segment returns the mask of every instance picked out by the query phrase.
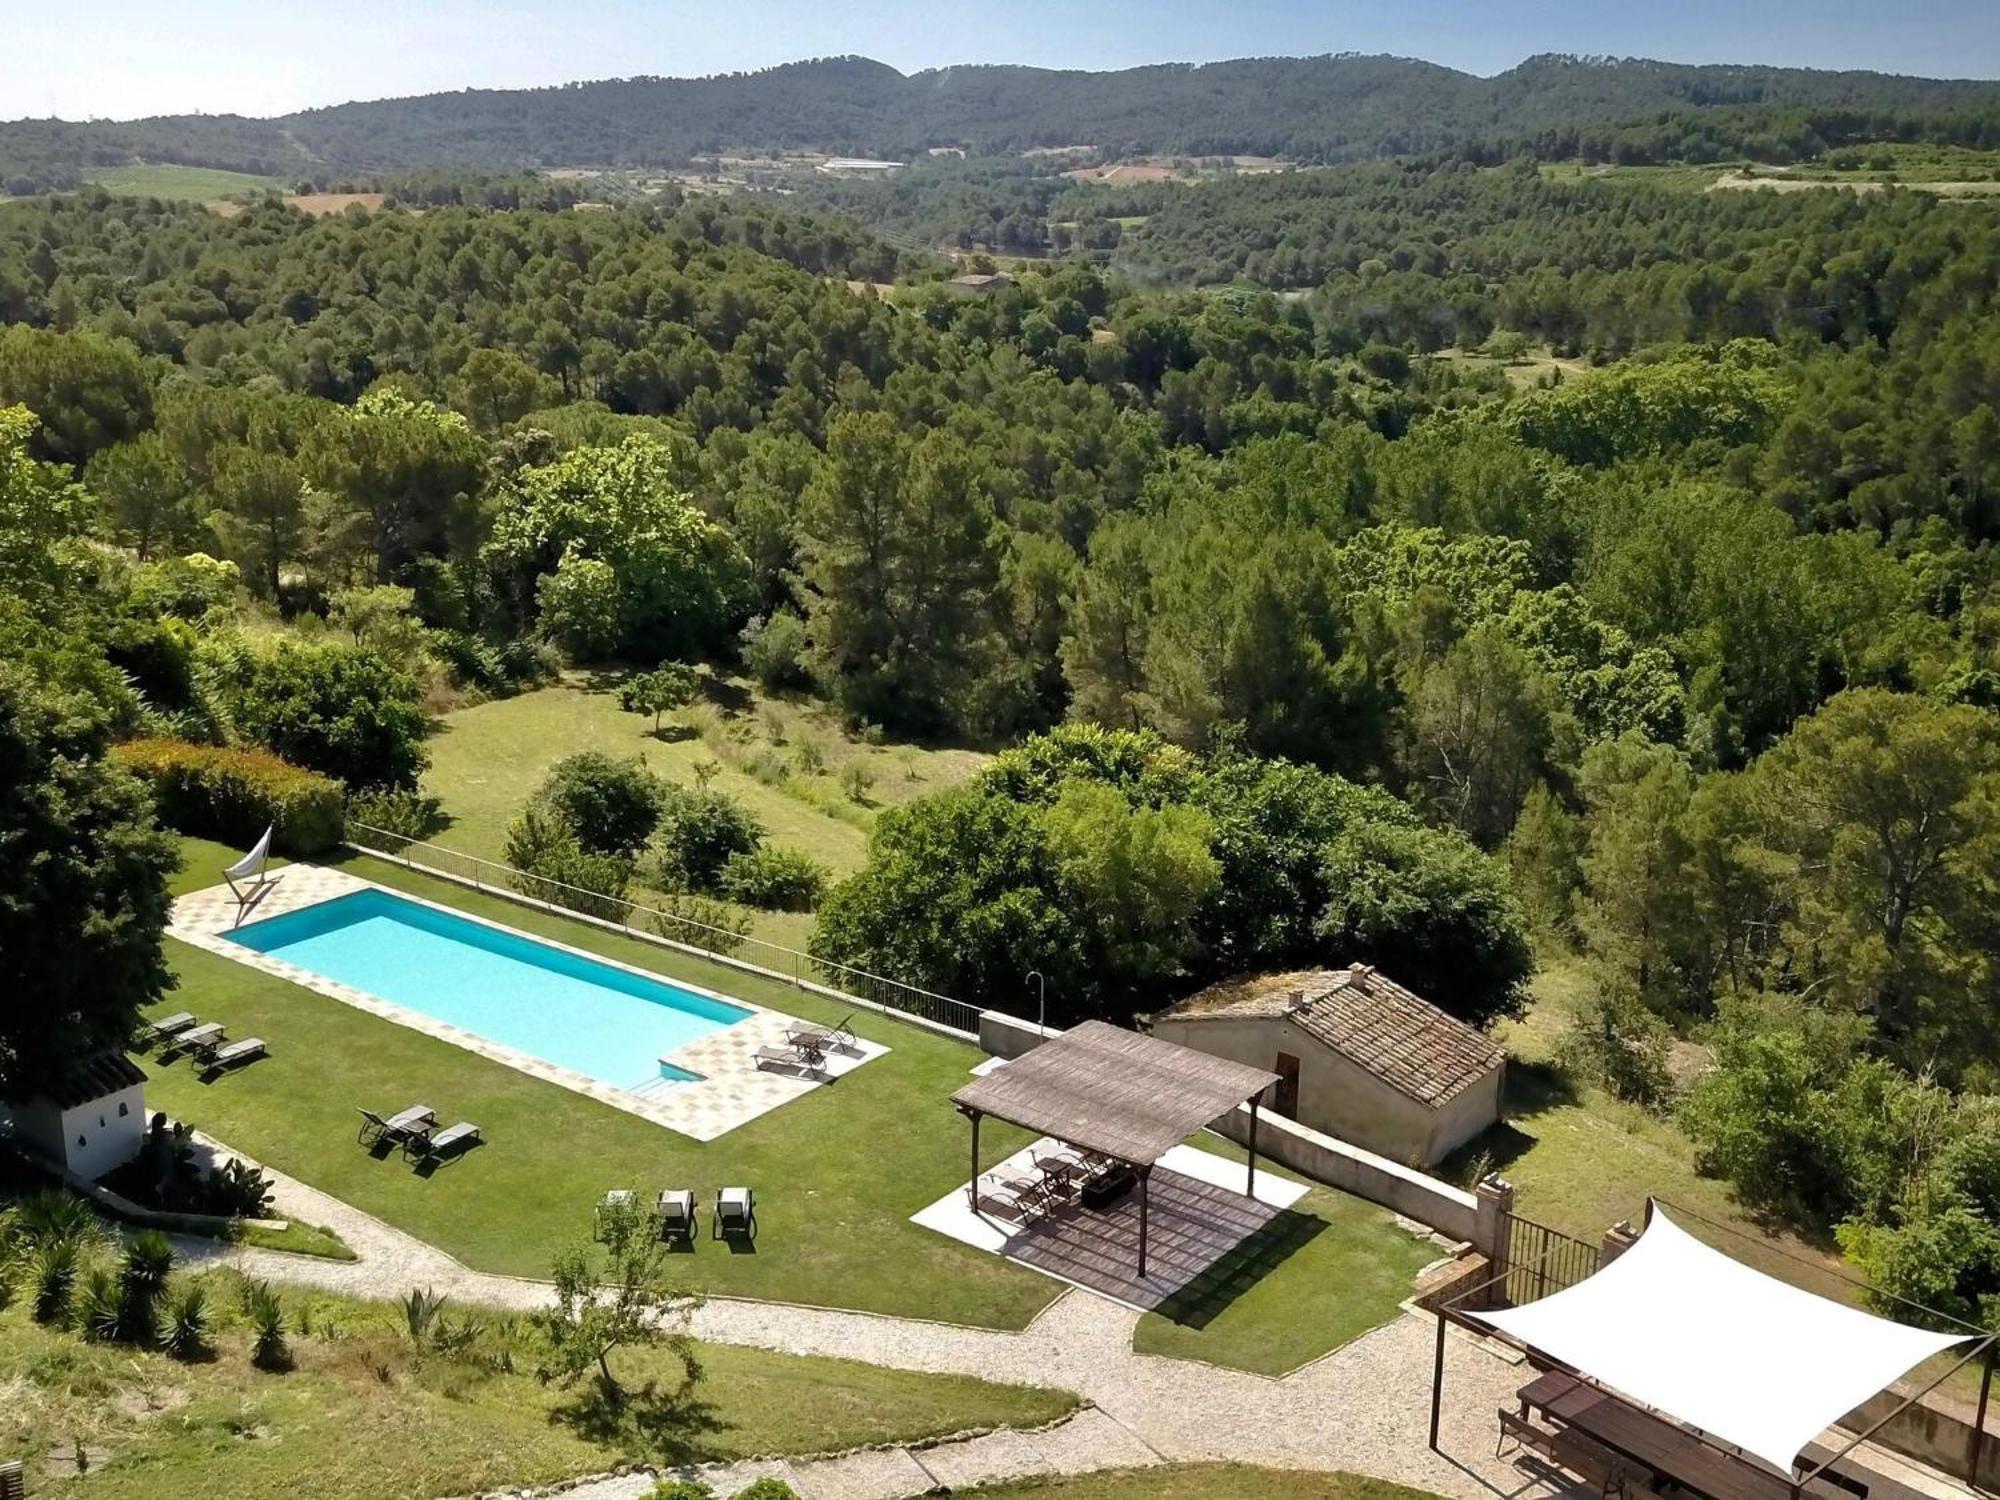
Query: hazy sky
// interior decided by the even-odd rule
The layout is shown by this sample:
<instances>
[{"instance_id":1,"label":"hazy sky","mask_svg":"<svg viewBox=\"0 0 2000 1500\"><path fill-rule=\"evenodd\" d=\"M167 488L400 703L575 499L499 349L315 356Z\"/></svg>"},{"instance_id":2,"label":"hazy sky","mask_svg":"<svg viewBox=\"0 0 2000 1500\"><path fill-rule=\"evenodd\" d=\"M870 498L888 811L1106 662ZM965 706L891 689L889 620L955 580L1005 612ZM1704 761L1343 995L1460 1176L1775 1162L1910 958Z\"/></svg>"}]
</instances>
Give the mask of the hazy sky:
<instances>
[{"instance_id":1,"label":"hazy sky","mask_svg":"<svg viewBox=\"0 0 2000 1500\"><path fill-rule=\"evenodd\" d=\"M909 70L971 61L1091 68L1256 55L1363 51L1415 56L1489 75L1539 51L1603 53L1687 61L1746 61L1981 78L2000 77L2000 0L1415 0L1003 0L891 0L862 4L823 0L322 0L88 0L66 5L0 0L0 116L114 117L193 111L271 114L322 104L476 86L514 87L633 74L697 75L851 52Z\"/></svg>"}]
</instances>

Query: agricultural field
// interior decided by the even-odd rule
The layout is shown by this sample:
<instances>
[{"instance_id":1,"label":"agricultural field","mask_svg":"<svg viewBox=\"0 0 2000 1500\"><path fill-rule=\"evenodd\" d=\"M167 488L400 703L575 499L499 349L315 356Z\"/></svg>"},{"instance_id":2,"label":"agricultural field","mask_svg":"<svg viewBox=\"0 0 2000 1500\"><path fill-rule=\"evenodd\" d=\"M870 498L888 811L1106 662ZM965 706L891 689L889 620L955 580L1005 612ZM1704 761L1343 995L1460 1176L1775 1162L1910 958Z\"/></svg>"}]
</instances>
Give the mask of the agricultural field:
<instances>
[{"instance_id":1,"label":"agricultural field","mask_svg":"<svg viewBox=\"0 0 2000 1500\"><path fill-rule=\"evenodd\" d=\"M276 178L205 167L164 164L134 164L125 166L86 169L82 175L92 183L112 193L204 201L242 193L255 193L283 185Z\"/></svg>"}]
</instances>

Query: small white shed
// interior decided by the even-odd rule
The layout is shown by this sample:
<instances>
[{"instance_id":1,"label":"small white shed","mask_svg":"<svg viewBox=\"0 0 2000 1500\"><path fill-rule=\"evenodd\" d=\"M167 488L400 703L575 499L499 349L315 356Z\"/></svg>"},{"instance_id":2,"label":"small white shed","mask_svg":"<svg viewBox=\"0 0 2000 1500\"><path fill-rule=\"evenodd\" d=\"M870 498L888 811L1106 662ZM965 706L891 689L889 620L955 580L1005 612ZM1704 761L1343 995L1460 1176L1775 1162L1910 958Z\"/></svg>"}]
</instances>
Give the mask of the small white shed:
<instances>
[{"instance_id":1,"label":"small white shed","mask_svg":"<svg viewBox=\"0 0 2000 1500\"><path fill-rule=\"evenodd\" d=\"M94 1055L57 1082L11 1104L15 1136L22 1145L62 1165L77 1178L94 1181L140 1155L145 1131L144 1072L124 1054L108 1051Z\"/></svg>"}]
</instances>

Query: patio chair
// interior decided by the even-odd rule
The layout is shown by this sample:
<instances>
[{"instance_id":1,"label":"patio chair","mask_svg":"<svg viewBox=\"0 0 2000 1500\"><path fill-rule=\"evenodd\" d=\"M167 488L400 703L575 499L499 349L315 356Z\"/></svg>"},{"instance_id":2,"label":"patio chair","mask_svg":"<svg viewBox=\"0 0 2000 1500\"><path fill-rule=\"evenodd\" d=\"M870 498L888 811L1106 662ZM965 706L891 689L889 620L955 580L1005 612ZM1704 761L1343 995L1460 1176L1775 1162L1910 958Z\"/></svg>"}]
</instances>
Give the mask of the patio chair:
<instances>
[{"instance_id":1,"label":"patio chair","mask_svg":"<svg viewBox=\"0 0 2000 1500\"><path fill-rule=\"evenodd\" d=\"M278 873L266 873L276 825L270 825L248 853L223 871L223 878L241 908L250 905L261 897L269 887L277 883Z\"/></svg>"},{"instance_id":2,"label":"patio chair","mask_svg":"<svg viewBox=\"0 0 2000 1500\"><path fill-rule=\"evenodd\" d=\"M387 1140L393 1145L399 1142L414 1129L426 1127L435 1122L435 1113L426 1105L414 1104L386 1119L367 1109L357 1107L364 1121L357 1134L357 1142L371 1147L380 1141Z\"/></svg>"},{"instance_id":3,"label":"patio chair","mask_svg":"<svg viewBox=\"0 0 2000 1500\"><path fill-rule=\"evenodd\" d=\"M851 1026L853 1017L851 1013L833 1028L822 1027L808 1023L798 1023L787 1028L786 1041L795 1046L812 1046L821 1052L830 1051L852 1052L857 1045Z\"/></svg>"},{"instance_id":4,"label":"patio chair","mask_svg":"<svg viewBox=\"0 0 2000 1500\"><path fill-rule=\"evenodd\" d=\"M657 1199L656 1214L660 1221L662 1238L694 1240L697 1224L695 1196L691 1189L668 1189L661 1191Z\"/></svg>"},{"instance_id":5,"label":"patio chair","mask_svg":"<svg viewBox=\"0 0 2000 1500\"><path fill-rule=\"evenodd\" d=\"M483 1136L479 1127L471 1122L461 1121L433 1134L427 1126L411 1130L402 1147L405 1158L414 1163L443 1160L469 1149L475 1144L483 1144Z\"/></svg>"},{"instance_id":6,"label":"patio chair","mask_svg":"<svg viewBox=\"0 0 2000 1500\"><path fill-rule=\"evenodd\" d=\"M172 1050L201 1056L211 1053L226 1040L225 1028L219 1023L206 1023L180 1031L169 1039Z\"/></svg>"},{"instance_id":7,"label":"patio chair","mask_svg":"<svg viewBox=\"0 0 2000 1500\"><path fill-rule=\"evenodd\" d=\"M615 1213L629 1212L637 1202L637 1193L628 1189L608 1190L602 1197L594 1212L594 1235L600 1241L606 1239L605 1224L607 1217Z\"/></svg>"},{"instance_id":8,"label":"patio chair","mask_svg":"<svg viewBox=\"0 0 2000 1500\"><path fill-rule=\"evenodd\" d=\"M823 1055L796 1045L788 1048L766 1045L756 1048L754 1055L756 1065L760 1070L767 1064L774 1066L795 1068L807 1073L818 1072L823 1065Z\"/></svg>"},{"instance_id":9,"label":"patio chair","mask_svg":"<svg viewBox=\"0 0 2000 1500\"><path fill-rule=\"evenodd\" d=\"M195 1025L197 1019L194 1013L182 1011L143 1025L138 1033L137 1040L140 1045L149 1045L165 1041Z\"/></svg>"},{"instance_id":10,"label":"patio chair","mask_svg":"<svg viewBox=\"0 0 2000 1500\"><path fill-rule=\"evenodd\" d=\"M262 1038L248 1038L218 1048L208 1049L198 1054L205 1068L212 1071L220 1072L261 1057L268 1056L268 1045Z\"/></svg>"},{"instance_id":11,"label":"patio chair","mask_svg":"<svg viewBox=\"0 0 2000 1500\"><path fill-rule=\"evenodd\" d=\"M718 1189L712 1220L712 1237L720 1238L736 1235L751 1239L756 1237L756 1220L753 1191L747 1187L727 1187Z\"/></svg>"}]
</instances>

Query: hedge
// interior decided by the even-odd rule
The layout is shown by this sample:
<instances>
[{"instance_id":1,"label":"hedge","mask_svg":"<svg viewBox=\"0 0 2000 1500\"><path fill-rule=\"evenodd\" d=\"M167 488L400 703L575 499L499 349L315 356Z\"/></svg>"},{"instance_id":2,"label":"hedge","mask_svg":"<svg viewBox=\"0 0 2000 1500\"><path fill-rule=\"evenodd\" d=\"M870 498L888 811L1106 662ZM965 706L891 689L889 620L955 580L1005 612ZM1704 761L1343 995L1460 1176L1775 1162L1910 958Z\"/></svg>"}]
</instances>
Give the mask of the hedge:
<instances>
[{"instance_id":1,"label":"hedge","mask_svg":"<svg viewBox=\"0 0 2000 1500\"><path fill-rule=\"evenodd\" d=\"M152 786L161 822L178 831L248 848L268 826L275 826L274 846L292 856L310 856L335 847L344 836L344 793L339 782L291 764L268 751L217 746L167 739L136 739L114 747L116 759Z\"/></svg>"}]
</instances>

